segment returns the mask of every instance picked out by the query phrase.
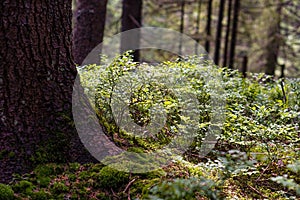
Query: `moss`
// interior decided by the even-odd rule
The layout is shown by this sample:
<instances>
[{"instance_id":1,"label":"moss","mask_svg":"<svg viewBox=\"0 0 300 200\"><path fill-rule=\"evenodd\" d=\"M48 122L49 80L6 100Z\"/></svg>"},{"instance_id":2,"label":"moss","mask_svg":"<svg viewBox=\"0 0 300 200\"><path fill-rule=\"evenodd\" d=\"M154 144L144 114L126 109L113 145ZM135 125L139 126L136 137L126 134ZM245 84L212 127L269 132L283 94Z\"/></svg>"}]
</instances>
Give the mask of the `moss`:
<instances>
[{"instance_id":1,"label":"moss","mask_svg":"<svg viewBox=\"0 0 300 200\"><path fill-rule=\"evenodd\" d=\"M40 186L41 187L46 187L50 184L51 178L47 177L39 177L38 179L37 177L37 182Z\"/></svg>"},{"instance_id":2,"label":"moss","mask_svg":"<svg viewBox=\"0 0 300 200\"><path fill-rule=\"evenodd\" d=\"M35 168L34 172L38 177L42 177L53 176L60 174L64 172L64 167L56 164L54 163L49 163L51 164L46 164L40 165Z\"/></svg>"},{"instance_id":3,"label":"moss","mask_svg":"<svg viewBox=\"0 0 300 200\"><path fill-rule=\"evenodd\" d=\"M98 182L98 184L101 188L108 189L113 188L111 189L116 189L121 187L126 183L129 181L129 174L121 171L116 171L118 170L105 166L107 167L103 167L99 173L95 174L95 177Z\"/></svg>"},{"instance_id":4,"label":"moss","mask_svg":"<svg viewBox=\"0 0 300 200\"><path fill-rule=\"evenodd\" d=\"M30 182L26 180L23 180L13 186L13 190L16 192L28 195L30 195L35 188L35 186Z\"/></svg>"},{"instance_id":5,"label":"moss","mask_svg":"<svg viewBox=\"0 0 300 200\"><path fill-rule=\"evenodd\" d=\"M64 185L66 184L62 182L54 182L52 186L51 184L50 191L54 194L59 195L63 193L67 193L69 190L68 186Z\"/></svg>"},{"instance_id":6,"label":"moss","mask_svg":"<svg viewBox=\"0 0 300 200\"><path fill-rule=\"evenodd\" d=\"M47 200L51 198L51 195L47 192L44 190L43 190L36 192L32 193L31 198L33 200Z\"/></svg>"},{"instance_id":7,"label":"moss","mask_svg":"<svg viewBox=\"0 0 300 200\"><path fill-rule=\"evenodd\" d=\"M155 178L153 179L144 179L136 181L132 186L130 190L133 195L140 194L142 197L147 195L151 188L161 182L161 178Z\"/></svg>"},{"instance_id":8,"label":"moss","mask_svg":"<svg viewBox=\"0 0 300 200\"><path fill-rule=\"evenodd\" d=\"M80 164L78 163L70 163L69 166L69 172L72 172L70 173L75 172L78 170L79 170L80 166Z\"/></svg>"},{"instance_id":9,"label":"moss","mask_svg":"<svg viewBox=\"0 0 300 200\"><path fill-rule=\"evenodd\" d=\"M1 184L0 182L0 199L3 200L11 200L15 199L14 196L14 191L12 189L9 185Z\"/></svg>"},{"instance_id":10,"label":"moss","mask_svg":"<svg viewBox=\"0 0 300 200\"><path fill-rule=\"evenodd\" d=\"M102 200L111 200L112 198L108 196L104 193L100 193L96 195L97 199Z\"/></svg>"},{"instance_id":11,"label":"moss","mask_svg":"<svg viewBox=\"0 0 300 200\"><path fill-rule=\"evenodd\" d=\"M146 151L144 149L137 147L130 147L126 150L129 152L139 153L143 153Z\"/></svg>"},{"instance_id":12,"label":"moss","mask_svg":"<svg viewBox=\"0 0 300 200\"><path fill-rule=\"evenodd\" d=\"M35 152L30 158L30 159L34 165L42 164L47 163L53 162L60 163L65 163L67 160L68 150L70 147L70 139L68 135L62 132L56 131L58 132L53 132L49 133L49 138L41 143L38 148Z\"/></svg>"}]
</instances>

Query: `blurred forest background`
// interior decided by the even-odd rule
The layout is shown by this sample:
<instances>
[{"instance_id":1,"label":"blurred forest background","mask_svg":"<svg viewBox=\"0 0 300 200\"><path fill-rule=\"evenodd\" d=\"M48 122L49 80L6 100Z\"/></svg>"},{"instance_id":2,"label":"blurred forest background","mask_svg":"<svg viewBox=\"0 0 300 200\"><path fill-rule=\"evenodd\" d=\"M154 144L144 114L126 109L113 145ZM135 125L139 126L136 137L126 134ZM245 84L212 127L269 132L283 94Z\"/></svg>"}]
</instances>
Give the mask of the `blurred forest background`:
<instances>
[{"instance_id":1,"label":"blurred forest background","mask_svg":"<svg viewBox=\"0 0 300 200\"><path fill-rule=\"evenodd\" d=\"M293 77L299 76L300 72L300 15L298 11L300 8L300 2L296 0L234 0L230 1L222 0L154 0L140 1L132 0L128 8L130 13L137 11L141 13L140 19L134 22L135 28L152 26L167 28L181 32L191 37L201 44L205 48L217 65L230 68L253 72L264 72L270 75ZM90 3L88 6L106 18L105 23L104 37L109 37L122 31L130 29L122 28L122 2L118 0L110 0L104 2L101 9L97 11L96 3L93 9ZM140 53L140 61L154 61L170 60L173 55L157 50L142 50ZM73 0L74 19L76 22L76 10L79 4L84 5L84 1L77 1ZM194 53L197 54L196 48ZM102 37L101 34L97 37Z\"/></svg>"}]
</instances>

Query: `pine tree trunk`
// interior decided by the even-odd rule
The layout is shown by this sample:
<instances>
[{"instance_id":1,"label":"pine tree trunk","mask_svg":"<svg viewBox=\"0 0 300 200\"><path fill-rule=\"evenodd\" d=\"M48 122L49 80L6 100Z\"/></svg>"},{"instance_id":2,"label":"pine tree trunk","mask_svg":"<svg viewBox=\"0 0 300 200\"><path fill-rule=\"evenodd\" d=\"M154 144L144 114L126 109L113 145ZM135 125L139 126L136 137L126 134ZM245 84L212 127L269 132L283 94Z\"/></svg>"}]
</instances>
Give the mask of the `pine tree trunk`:
<instances>
[{"instance_id":1,"label":"pine tree trunk","mask_svg":"<svg viewBox=\"0 0 300 200\"><path fill-rule=\"evenodd\" d=\"M271 22L269 23L267 40L268 40L266 48L266 60L265 73L268 75L275 75L275 70L278 63L278 56L280 45L280 24L281 6L280 1L274 1L277 3L277 7L275 8L274 9L271 16L272 18Z\"/></svg>"},{"instance_id":2,"label":"pine tree trunk","mask_svg":"<svg viewBox=\"0 0 300 200\"><path fill-rule=\"evenodd\" d=\"M216 36L215 52L214 59L215 64L218 65L219 63L220 52L222 37L222 24L224 12L225 0L220 0L219 12L218 21Z\"/></svg>"},{"instance_id":3,"label":"pine tree trunk","mask_svg":"<svg viewBox=\"0 0 300 200\"><path fill-rule=\"evenodd\" d=\"M211 31L211 25L212 9L212 4L213 0L209 0L208 2L207 11L207 16L206 31L206 37L207 37L206 39L205 48L208 53L209 53L210 49Z\"/></svg>"},{"instance_id":4,"label":"pine tree trunk","mask_svg":"<svg viewBox=\"0 0 300 200\"><path fill-rule=\"evenodd\" d=\"M122 17L122 26L121 30L122 32L133 29L142 27L141 26L142 16L142 0L123 0ZM135 31L134 33L135 34L127 35L121 39L121 53L122 53L128 50L134 50L134 49L139 47L140 39L140 35L139 31ZM134 61L139 61L139 51L135 50L133 54Z\"/></svg>"},{"instance_id":5,"label":"pine tree trunk","mask_svg":"<svg viewBox=\"0 0 300 200\"><path fill-rule=\"evenodd\" d=\"M22 173L32 169L36 164L47 162L64 162L72 160L75 156L71 152L71 139L76 143L77 153L81 154L83 149L72 122L71 104L73 83L77 73L72 59L71 44L71 21L72 17L71 0L50 1L40 0L24 0L22 4L14 0L9 3L3 0L0 4L0 61L1 65L0 72L0 150L1 154L0 161L0 182L8 182L14 173Z\"/></svg>"},{"instance_id":6,"label":"pine tree trunk","mask_svg":"<svg viewBox=\"0 0 300 200\"><path fill-rule=\"evenodd\" d=\"M223 67L226 67L227 65L228 49L229 39L231 24L231 16L232 4L232 0L228 0L227 18L226 32L225 39L224 51L223 60Z\"/></svg>"},{"instance_id":7,"label":"pine tree trunk","mask_svg":"<svg viewBox=\"0 0 300 200\"><path fill-rule=\"evenodd\" d=\"M106 10L107 0L77 0L77 8L75 16L75 23L73 41L73 53L75 62L80 65L91 50L103 41L104 31L105 26Z\"/></svg>"},{"instance_id":8,"label":"pine tree trunk","mask_svg":"<svg viewBox=\"0 0 300 200\"><path fill-rule=\"evenodd\" d=\"M240 7L240 0L235 0L234 6L234 10L233 23L232 32L230 48L229 62L229 66L228 67L232 69L234 68L235 51L236 45L237 36L238 28L239 13Z\"/></svg>"}]
</instances>

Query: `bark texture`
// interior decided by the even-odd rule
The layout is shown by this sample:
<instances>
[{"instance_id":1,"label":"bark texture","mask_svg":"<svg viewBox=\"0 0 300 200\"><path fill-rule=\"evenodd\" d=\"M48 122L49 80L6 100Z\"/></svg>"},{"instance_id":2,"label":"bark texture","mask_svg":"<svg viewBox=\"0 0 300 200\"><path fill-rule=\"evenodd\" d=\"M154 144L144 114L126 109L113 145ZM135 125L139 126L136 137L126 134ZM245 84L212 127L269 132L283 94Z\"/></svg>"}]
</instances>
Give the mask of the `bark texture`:
<instances>
[{"instance_id":1,"label":"bark texture","mask_svg":"<svg viewBox=\"0 0 300 200\"><path fill-rule=\"evenodd\" d=\"M75 23L73 39L73 53L75 62L80 65L91 50L103 41L104 32L106 15L106 10L107 0L77 0L77 10L75 16Z\"/></svg>"},{"instance_id":2,"label":"bark texture","mask_svg":"<svg viewBox=\"0 0 300 200\"><path fill-rule=\"evenodd\" d=\"M32 169L36 164L48 162L61 162L74 161L81 156L87 156L86 160L90 160L89 154L82 153L84 149L80 142L73 125L71 108L73 83L77 73L72 59L71 44L71 21L72 17L71 0L58 0L54 1L48 0L5 0L0 2L0 61L1 65L0 72L0 150L1 154L0 161L0 182L8 182L12 177L12 173L22 173ZM71 150L76 145L76 149Z\"/></svg>"}]
</instances>

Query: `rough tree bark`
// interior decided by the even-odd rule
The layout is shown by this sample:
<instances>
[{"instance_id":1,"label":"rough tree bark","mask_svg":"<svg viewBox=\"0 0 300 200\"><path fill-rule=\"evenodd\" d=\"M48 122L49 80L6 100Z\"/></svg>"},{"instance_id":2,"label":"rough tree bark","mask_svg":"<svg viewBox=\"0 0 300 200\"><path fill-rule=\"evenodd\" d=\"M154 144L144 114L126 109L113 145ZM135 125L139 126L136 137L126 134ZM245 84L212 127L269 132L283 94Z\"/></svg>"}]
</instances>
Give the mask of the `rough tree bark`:
<instances>
[{"instance_id":1,"label":"rough tree bark","mask_svg":"<svg viewBox=\"0 0 300 200\"><path fill-rule=\"evenodd\" d=\"M91 50L99 44L102 43L104 34L105 22L106 10L107 0L77 0L77 8L75 16L75 24L73 38L73 53L75 62L80 65Z\"/></svg>"},{"instance_id":2,"label":"rough tree bark","mask_svg":"<svg viewBox=\"0 0 300 200\"><path fill-rule=\"evenodd\" d=\"M0 61L1 65L0 72L0 150L1 154L0 167L0 182L9 182L13 173L22 173L32 169L36 164L47 162L60 162L75 161L77 156L87 156L86 160L91 160L81 144L72 122L71 104L73 83L77 73L72 57L71 46L71 21L72 17L71 0L58 0L54 1L46 0L25 0L21 2L14 0L9 1L3 0L0 4ZM77 147L76 150L72 151L72 147Z\"/></svg>"},{"instance_id":3,"label":"rough tree bark","mask_svg":"<svg viewBox=\"0 0 300 200\"><path fill-rule=\"evenodd\" d=\"M123 0L122 15L122 25L121 32L141 27L142 17L142 0ZM140 39L140 35L139 31L135 31L134 33L129 36L124 37L123 35L121 38L121 53L122 53L128 50L134 50L133 48L138 47L139 47ZM136 50L132 53L134 61L139 61L139 52L140 51Z\"/></svg>"}]
</instances>

